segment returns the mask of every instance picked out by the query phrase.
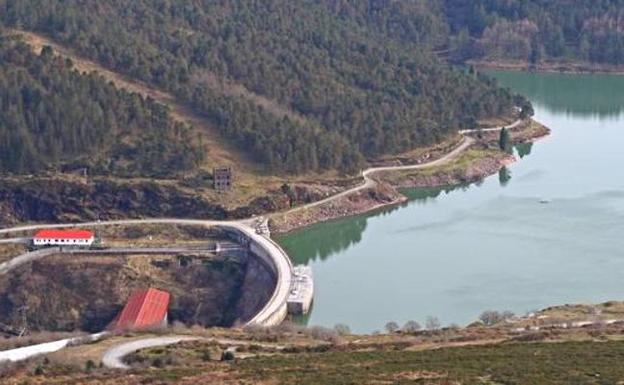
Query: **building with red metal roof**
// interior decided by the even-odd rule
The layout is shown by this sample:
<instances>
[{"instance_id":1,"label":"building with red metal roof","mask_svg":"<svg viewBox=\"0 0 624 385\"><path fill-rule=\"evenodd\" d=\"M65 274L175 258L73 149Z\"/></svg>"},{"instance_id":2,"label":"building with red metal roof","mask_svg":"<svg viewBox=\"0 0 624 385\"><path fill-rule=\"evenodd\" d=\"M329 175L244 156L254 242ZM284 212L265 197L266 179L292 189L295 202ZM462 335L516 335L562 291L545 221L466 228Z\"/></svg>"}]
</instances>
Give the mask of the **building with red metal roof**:
<instances>
[{"instance_id":1,"label":"building with red metal roof","mask_svg":"<svg viewBox=\"0 0 624 385\"><path fill-rule=\"evenodd\" d=\"M123 329L139 329L157 326L166 325L167 321L167 314L170 297L169 293L156 289L150 288L136 290L130 295L126 304L114 324L114 329L118 330Z\"/></svg>"},{"instance_id":2,"label":"building with red metal roof","mask_svg":"<svg viewBox=\"0 0 624 385\"><path fill-rule=\"evenodd\" d=\"M36 246L89 246L94 243L95 238L93 232L85 230L67 230L45 229L37 232L33 237L33 244Z\"/></svg>"}]
</instances>

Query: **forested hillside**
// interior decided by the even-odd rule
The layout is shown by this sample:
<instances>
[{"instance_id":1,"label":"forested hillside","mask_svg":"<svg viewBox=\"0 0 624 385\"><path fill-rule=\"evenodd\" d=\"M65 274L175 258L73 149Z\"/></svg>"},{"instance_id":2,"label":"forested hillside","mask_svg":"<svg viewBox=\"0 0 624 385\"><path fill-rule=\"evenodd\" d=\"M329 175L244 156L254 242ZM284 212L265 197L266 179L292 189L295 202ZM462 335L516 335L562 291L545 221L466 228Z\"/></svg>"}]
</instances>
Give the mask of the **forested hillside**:
<instances>
[{"instance_id":1,"label":"forested hillside","mask_svg":"<svg viewBox=\"0 0 624 385\"><path fill-rule=\"evenodd\" d=\"M451 44L457 59L481 58L492 59L512 59L529 61L536 64L545 59L569 59L611 64L624 64L624 1L620 0L444 0L444 10L453 35Z\"/></svg>"},{"instance_id":2,"label":"forested hillside","mask_svg":"<svg viewBox=\"0 0 624 385\"><path fill-rule=\"evenodd\" d=\"M196 167L202 159L204 150L192 134L190 127L173 121L170 117L166 107L116 88L97 75L82 75L73 69L71 62L55 57L51 49L44 49L41 55L36 55L27 47L8 38L0 38L0 172L23 173L35 173L48 170L73 170L86 167L91 173L122 176L166 176Z\"/></svg>"},{"instance_id":3,"label":"forested hillside","mask_svg":"<svg viewBox=\"0 0 624 385\"><path fill-rule=\"evenodd\" d=\"M459 129L474 126L479 119L510 113L512 105L527 103L482 77L468 74L443 64L430 49L446 42L449 30L440 2L427 0L386 2L372 1L252 0L0 0L0 20L5 26L44 33L60 43L113 70L170 92L210 120L224 136L237 143L274 171L301 172L336 168L348 171L358 170L364 159L401 151L434 142ZM245 90L245 96L223 91L227 86ZM269 100L274 109L257 102L259 98Z\"/></svg>"}]
</instances>

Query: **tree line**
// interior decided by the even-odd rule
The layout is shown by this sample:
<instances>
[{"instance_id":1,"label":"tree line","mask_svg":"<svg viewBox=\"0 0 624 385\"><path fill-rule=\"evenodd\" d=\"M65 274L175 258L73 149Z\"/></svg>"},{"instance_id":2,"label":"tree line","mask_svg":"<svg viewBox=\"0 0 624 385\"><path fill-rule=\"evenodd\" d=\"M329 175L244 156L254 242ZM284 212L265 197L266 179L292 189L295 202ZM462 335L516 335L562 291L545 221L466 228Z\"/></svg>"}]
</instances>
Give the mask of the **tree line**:
<instances>
[{"instance_id":1,"label":"tree line","mask_svg":"<svg viewBox=\"0 0 624 385\"><path fill-rule=\"evenodd\" d=\"M482 76L473 76L443 63L430 50L446 38L448 31L439 1L421 0L412 2L277 0L258 1L244 0L24 0L18 1L0 0L0 22L8 26L40 32L115 71L167 90L192 106L217 126L223 135L233 140L275 171L296 173L328 169L357 170L365 159L393 153L436 142L461 128L472 128L479 119L509 113L518 98ZM262 107L248 98L223 93L201 81L206 74L242 86L250 92L267 98L304 119L293 119Z\"/></svg>"},{"instance_id":2,"label":"tree line","mask_svg":"<svg viewBox=\"0 0 624 385\"><path fill-rule=\"evenodd\" d=\"M451 33L449 40L456 59L463 60L472 58L501 59L514 59L528 61L536 64L545 59L567 59L609 64L624 64L624 0L577 0L573 2L566 0L444 0L444 11Z\"/></svg>"}]
</instances>

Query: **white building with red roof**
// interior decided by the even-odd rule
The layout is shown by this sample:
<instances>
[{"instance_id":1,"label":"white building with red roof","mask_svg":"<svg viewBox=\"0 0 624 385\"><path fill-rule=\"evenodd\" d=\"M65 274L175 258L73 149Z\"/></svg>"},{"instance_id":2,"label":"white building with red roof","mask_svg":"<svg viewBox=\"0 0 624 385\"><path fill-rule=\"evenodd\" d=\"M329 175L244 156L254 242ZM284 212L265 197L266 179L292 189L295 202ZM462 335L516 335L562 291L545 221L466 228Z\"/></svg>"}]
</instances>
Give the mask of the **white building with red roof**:
<instances>
[{"instance_id":1,"label":"white building with red roof","mask_svg":"<svg viewBox=\"0 0 624 385\"><path fill-rule=\"evenodd\" d=\"M90 231L84 230L65 230L45 229L37 232L33 237L33 244L36 246L89 246L93 244L95 240L94 234Z\"/></svg>"}]
</instances>

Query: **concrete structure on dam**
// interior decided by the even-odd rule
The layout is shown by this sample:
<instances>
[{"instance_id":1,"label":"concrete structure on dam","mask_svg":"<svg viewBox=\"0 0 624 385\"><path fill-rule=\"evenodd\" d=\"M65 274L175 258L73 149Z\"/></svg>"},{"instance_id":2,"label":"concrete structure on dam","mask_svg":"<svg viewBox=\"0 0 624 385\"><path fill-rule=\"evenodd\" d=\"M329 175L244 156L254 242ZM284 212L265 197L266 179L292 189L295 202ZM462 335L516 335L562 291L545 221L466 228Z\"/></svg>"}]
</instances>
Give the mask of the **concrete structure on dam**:
<instances>
[{"instance_id":1,"label":"concrete structure on dam","mask_svg":"<svg viewBox=\"0 0 624 385\"><path fill-rule=\"evenodd\" d=\"M304 299L300 306L292 306L292 290L299 291L295 286L299 287L295 272L300 269L293 266L289 257L277 243L270 239L267 232L256 231L267 226L265 222L259 226L255 226L256 230L248 226L218 226L240 244L246 246L251 254L258 258L269 270L275 277L276 286L272 295L267 304L246 324L255 324L265 326L272 326L281 323L287 316L290 309L302 309L294 313L300 313L304 308L306 313L309 308L313 297L313 286L309 285L306 294L302 297L296 298L297 303Z\"/></svg>"},{"instance_id":2,"label":"concrete structure on dam","mask_svg":"<svg viewBox=\"0 0 624 385\"><path fill-rule=\"evenodd\" d=\"M291 288L289 297L287 302L288 308L288 312L292 314L306 314L309 312L313 299L314 288L312 270L310 266L301 265L299 266L295 266L293 275L294 279Z\"/></svg>"}]
</instances>

